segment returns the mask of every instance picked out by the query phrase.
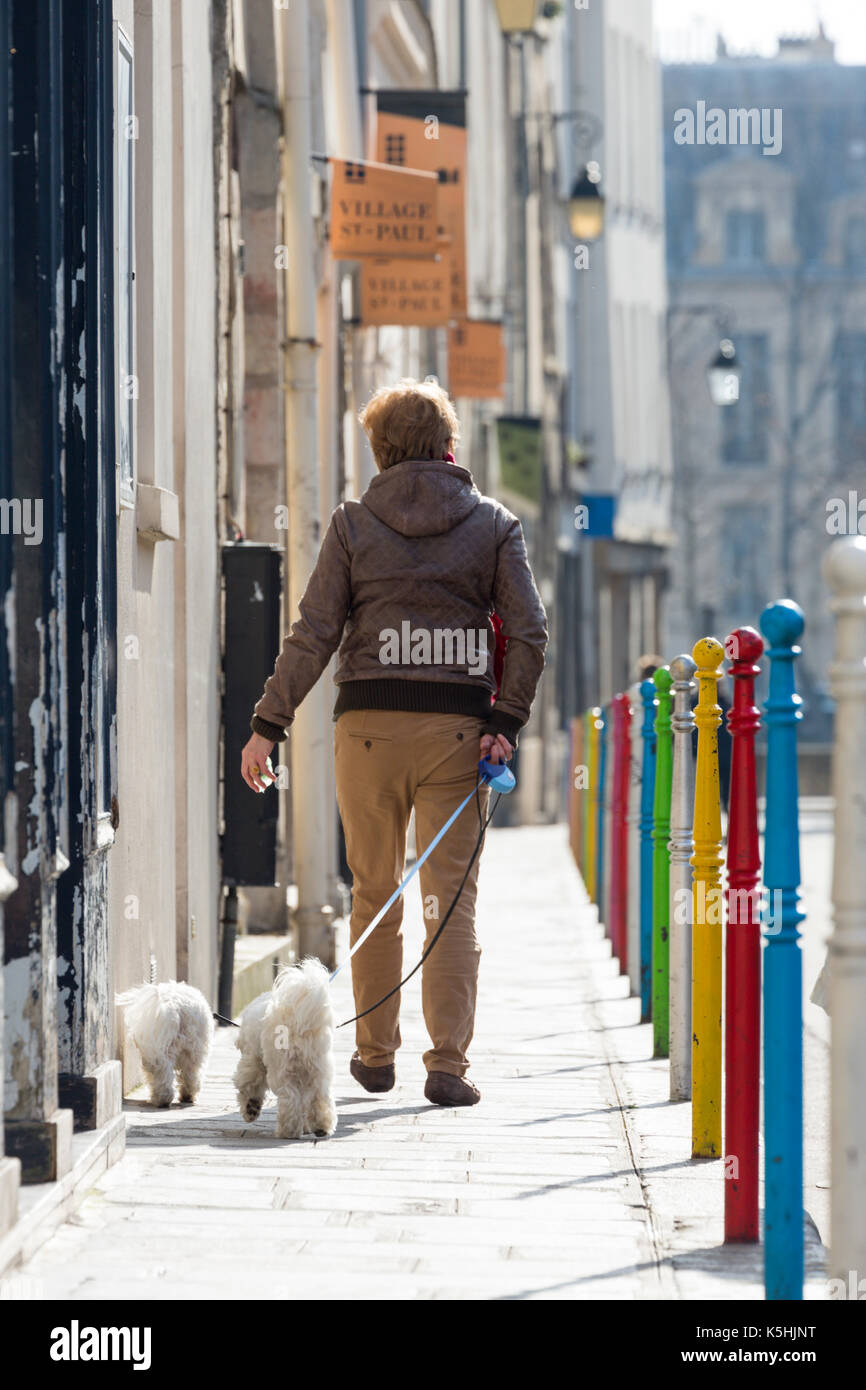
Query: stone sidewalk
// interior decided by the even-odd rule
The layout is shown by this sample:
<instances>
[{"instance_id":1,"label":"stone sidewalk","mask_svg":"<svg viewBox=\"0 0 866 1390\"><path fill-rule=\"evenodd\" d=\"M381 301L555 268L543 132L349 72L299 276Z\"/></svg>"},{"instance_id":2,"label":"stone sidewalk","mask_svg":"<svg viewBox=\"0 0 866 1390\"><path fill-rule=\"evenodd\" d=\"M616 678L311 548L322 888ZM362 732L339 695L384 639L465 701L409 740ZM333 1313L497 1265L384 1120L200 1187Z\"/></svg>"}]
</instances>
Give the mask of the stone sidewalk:
<instances>
[{"instance_id":1,"label":"stone sidewalk","mask_svg":"<svg viewBox=\"0 0 866 1390\"><path fill-rule=\"evenodd\" d=\"M236 1058L233 1030L219 1030L203 1095L197 1107L155 1111L134 1098L128 1105L127 1155L98 1181L77 1213L14 1276L31 1297L77 1299L591 1299L762 1298L760 1251L722 1248L722 1164L689 1162L689 1107L667 1102L667 1064L651 1060L650 1028L637 1023L638 1001L628 998L567 850L563 826L490 831L481 869L479 930L484 952L473 1070L484 1101L470 1110L445 1111L425 1103L420 1055L426 1045L417 977L405 990L397 1088L383 1097L368 1096L347 1075L352 1030L337 1031L338 1133L328 1141L277 1142L270 1107L252 1127L239 1120L230 1079ZM407 963L420 954L420 910L413 884L407 909ZM810 1297L821 1297L821 1246L809 1241ZM334 984L338 1018L352 1014L347 973Z\"/></svg>"}]
</instances>

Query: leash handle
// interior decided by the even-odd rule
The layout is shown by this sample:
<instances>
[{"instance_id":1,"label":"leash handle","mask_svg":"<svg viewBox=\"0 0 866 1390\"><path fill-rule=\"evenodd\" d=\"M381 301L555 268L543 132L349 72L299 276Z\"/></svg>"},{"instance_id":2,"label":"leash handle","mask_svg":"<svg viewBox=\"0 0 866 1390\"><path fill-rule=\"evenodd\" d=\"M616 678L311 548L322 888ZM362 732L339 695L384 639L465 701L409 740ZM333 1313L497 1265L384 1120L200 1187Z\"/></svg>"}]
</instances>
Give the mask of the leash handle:
<instances>
[{"instance_id":1,"label":"leash handle","mask_svg":"<svg viewBox=\"0 0 866 1390\"><path fill-rule=\"evenodd\" d=\"M486 759L482 759L479 764L479 773L492 789L502 794L510 793L516 786L515 776L506 763L493 763Z\"/></svg>"}]
</instances>

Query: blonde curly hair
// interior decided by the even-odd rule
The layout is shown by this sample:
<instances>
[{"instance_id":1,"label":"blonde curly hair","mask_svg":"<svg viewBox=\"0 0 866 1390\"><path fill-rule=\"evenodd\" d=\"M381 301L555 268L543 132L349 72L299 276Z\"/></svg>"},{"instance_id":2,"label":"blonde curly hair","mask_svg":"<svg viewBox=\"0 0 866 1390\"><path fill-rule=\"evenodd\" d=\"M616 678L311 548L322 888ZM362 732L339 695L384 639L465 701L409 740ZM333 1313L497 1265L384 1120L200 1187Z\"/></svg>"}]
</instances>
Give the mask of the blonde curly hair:
<instances>
[{"instance_id":1,"label":"blonde curly hair","mask_svg":"<svg viewBox=\"0 0 866 1390\"><path fill-rule=\"evenodd\" d=\"M440 459L459 438L459 421L454 407L447 393L434 378L421 381L405 378L395 385L383 387L375 392L357 417L369 438L378 469L382 471L404 460Z\"/></svg>"}]
</instances>

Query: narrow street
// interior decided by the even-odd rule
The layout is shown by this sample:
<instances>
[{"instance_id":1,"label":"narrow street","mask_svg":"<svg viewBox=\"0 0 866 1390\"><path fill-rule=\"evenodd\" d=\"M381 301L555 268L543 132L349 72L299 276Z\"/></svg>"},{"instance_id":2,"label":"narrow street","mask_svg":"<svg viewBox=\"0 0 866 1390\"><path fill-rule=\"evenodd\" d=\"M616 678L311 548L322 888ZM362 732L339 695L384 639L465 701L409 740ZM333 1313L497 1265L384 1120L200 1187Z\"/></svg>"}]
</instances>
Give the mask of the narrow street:
<instances>
[{"instance_id":1,"label":"narrow street","mask_svg":"<svg viewBox=\"0 0 866 1390\"><path fill-rule=\"evenodd\" d=\"M480 1106L462 1111L435 1110L423 1100L423 1028L417 979L407 986L397 1088L381 1098L364 1094L347 1075L352 1030L337 1031L338 1131L331 1141L287 1143L272 1138L273 1108L250 1128L233 1109L234 1033L218 1031L202 1101L196 1107L154 1111L135 1094L127 1103L127 1155L100 1179L76 1214L16 1274L32 1297L50 1299L684 1299L763 1298L761 1248L722 1247L722 1164L689 1161L689 1107L667 1102L667 1063L651 1060L651 1028L637 1024L638 1001L628 998L570 859L562 826L491 831L482 863L479 924L484 953L473 1074L484 1095ZM813 1229L807 1235L807 1298L824 1297L822 1248ZM420 911L412 890L407 913L407 962L419 954ZM334 985L338 1018L351 1014L348 974Z\"/></svg>"},{"instance_id":2,"label":"narrow street","mask_svg":"<svg viewBox=\"0 0 866 1390\"><path fill-rule=\"evenodd\" d=\"M592 1330L605 1368L641 1347L657 1375L691 1360L827 1362L843 1345L838 1318L817 1303L866 1300L866 42L861 6L832 0L0 0L0 859L0 1303L32 1303L7 1346L51 1362L110 1361L229 1378L228 1338L191 1335L190 1301L597 1301ZM310 1125L322 1138L277 1139L275 1097L253 1123L242 1119L235 1090L237 1020L293 961L348 962L349 901L366 924L388 903L412 815L419 848L448 832L405 900L404 969L416 968L429 919L454 904L427 970L425 1022L420 971L404 987L396 1086L371 1095L350 1075L391 1057L393 1026L356 1031L350 969L334 979L336 1104L290 1124L276 1054L321 1086L308 1010L292 1000L249 1041L270 1059L285 1134ZM398 980L386 926L352 961L362 1014ZM471 799L502 756L516 776L479 862ZM214 1009L221 1015L196 1104L154 1108L144 1078L179 1069L186 1096L198 1085Z\"/></svg>"}]
</instances>

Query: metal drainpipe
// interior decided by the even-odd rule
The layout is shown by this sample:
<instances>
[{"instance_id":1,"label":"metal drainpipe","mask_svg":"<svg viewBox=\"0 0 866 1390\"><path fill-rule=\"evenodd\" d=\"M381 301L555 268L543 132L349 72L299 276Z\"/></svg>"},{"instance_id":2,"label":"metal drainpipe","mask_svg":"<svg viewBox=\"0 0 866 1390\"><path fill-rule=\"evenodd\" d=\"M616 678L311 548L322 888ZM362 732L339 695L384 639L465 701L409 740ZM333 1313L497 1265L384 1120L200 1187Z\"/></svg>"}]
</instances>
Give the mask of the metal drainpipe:
<instances>
[{"instance_id":1,"label":"metal drainpipe","mask_svg":"<svg viewBox=\"0 0 866 1390\"><path fill-rule=\"evenodd\" d=\"M218 1012L225 1018L233 1018L233 992L234 964L238 917L238 897L236 885L229 885L223 903L223 924L218 989Z\"/></svg>"},{"instance_id":2,"label":"metal drainpipe","mask_svg":"<svg viewBox=\"0 0 866 1390\"><path fill-rule=\"evenodd\" d=\"M337 118L338 156L351 160L363 160L362 126L359 94L354 7L345 5L345 0L326 0L328 47L335 86L335 106Z\"/></svg>"},{"instance_id":3,"label":"metal drainpipe","mask_svg":"<svg viewBox=\"0 0 866 1390\"><path fill-rule=\"evenodd\" d=\"M343 443L345 474L355 485L359 472L359 429L355 420L356 398L351 367L357 356L357 329L351 324L343 325L341 283L345 268L333 259L329 249L322 259L322 310L320 314L320 329L324 364L333 364L334 372L326 371L321 386L327 397L322 402L322 418L335 421ZM357 61L354 6L342 0L326 0L327 36L327 80L333 89L336 120L336 154L347 159L360 161L364 158ZM323 525L332 508L343 496L336 475L339 447L337 441L331 458L331 441L329 437L320 473L323 489ZM344 906L338 880L338 820L333 808L327 822L329 851L329 900L338 913ZM345 359L340 363L339 340L342 332ZM341 386L348 388L342 413ZM333 663L324 676L326 681L333 672Z\"/></svg>"},{"instance_id":4,"label":"metal drainpipe","mask_svg":"<svg viewBox=\"0 0 866 1390\"><path fill-rule=\"evenodd\" d=\"M356 15L354 5L346 6L345 0L326 0L329 76L333 86L336 117L336 154L341 158L356 161L364 160L363 128L358 71L359 52L355 34ZM364 489L360 457L361 447L358 427L354 418L357 405L355 388L357 372L355 368L360 348L358 331L352 323L344 325L347 358L352 365L349 376L350 389L342 422L342 432L345 454L345 472L351 496L360 496ZM340 313L342 272L329 257L328 265L335 307L335 316L329 319L328 327L336 329L337 317ZM354 284L356 294L359 281L355 277Z\"/></svg>"},{"instance_id":5,"label":"metal drainpipe","mask_svg":"<svg viewBox=\"0 0 866 1390\"><path fill-rule=\"evenodd\" d=\"M530 392L529 351L529 298L527 268L528 241L526 219L526 204L530 191L530 176L527 143L527 123L526 118L528 91L528 82L526 45L527 41L524 36L519 43L520 108L518 113L520 144L520 207L519 211L521 232L520 247L522 266L521 285L522 381L522 396L521 405L524 414L528 413Z\"/></svg>"},{"instance_id":6,"label":"metal drainpipe","mask_svg":"<svg viewBox=\"0 0 866 1390\"><path fill-rule=\"evenodd\" d=\"M277 51L281 58L279 78L283 113L283 226L287 251L285 375L288 523L289 609L294 616L316 561L320 537L320 494L318 460L318 360L315 245L311 193L311 109L308 0L294 0L288 10L276 9ZM319 683L304 700L292 725L291 754L294 865L298 898L293 920L298 930L299 955L316 955L327 964L333 963L332 910L328 902L328 841L330 743L326 688Z\"/></svg>"},{"instance_id":7,"label":"metal drainpipe","mask_svg":"<svg viewBox=\"0 0 866 1390\"><path fill-rule=\"evenodd\" d=\"M367 29L367 7L366 0L351 0L355 62L358 81L358 91L367 85L367 47L366 43ZM363 142L363 127L360 127Z\"/></svg>"}]
</instances>

